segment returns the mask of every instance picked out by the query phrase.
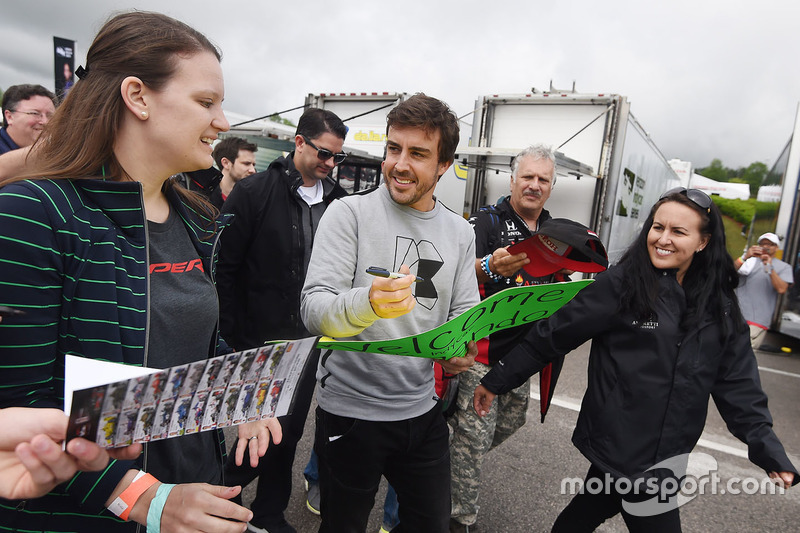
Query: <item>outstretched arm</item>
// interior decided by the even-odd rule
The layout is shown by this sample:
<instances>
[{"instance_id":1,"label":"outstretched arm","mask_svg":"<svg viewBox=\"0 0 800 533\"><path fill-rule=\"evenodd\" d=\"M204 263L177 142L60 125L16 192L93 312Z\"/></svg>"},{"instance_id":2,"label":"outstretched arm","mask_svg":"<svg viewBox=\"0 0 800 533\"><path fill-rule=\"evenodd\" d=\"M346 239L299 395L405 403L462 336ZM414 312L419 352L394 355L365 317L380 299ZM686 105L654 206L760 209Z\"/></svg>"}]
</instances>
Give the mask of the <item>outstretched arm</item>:
<instances>
[{"instance_id":1,"label":"outstretched arm","mask_svg":"<svg viewBox=\"0 0 800 533\"><path fill-rule=\"evenodd\" d=\"M748 456L752 462L765 470L776 483L789 486L800 481L796 469L789 459L782 444L773 430L773 420L768 408L766 395L761 387L756 359L751 348L749 336L746 330L733 333L734 337L729 344L729 352L722 355L716 381L712 390L712 396L719 411L729 430L738 438L748 446Z\"/></svg>"}]
</instances>

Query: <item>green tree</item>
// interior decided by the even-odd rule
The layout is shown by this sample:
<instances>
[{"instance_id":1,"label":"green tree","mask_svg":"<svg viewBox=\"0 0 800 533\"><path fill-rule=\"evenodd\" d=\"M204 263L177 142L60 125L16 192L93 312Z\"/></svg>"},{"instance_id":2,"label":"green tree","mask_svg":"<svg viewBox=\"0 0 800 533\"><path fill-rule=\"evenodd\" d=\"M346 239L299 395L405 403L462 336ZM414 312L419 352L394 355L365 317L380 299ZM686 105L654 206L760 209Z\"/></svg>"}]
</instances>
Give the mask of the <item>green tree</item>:
<instances>
[{"instance_id":1,"label":"green tree","mask_svg":"<svg viewBox=\"0 0 800 533\"><path fill-rule=\"evenodd\" d=\"M741 177L741 181L749 184L750 188L751 197L757 197L759 187L761 186L769 170L765 164L761 162L754 162L744 169Z\"/></svg>"},{"instance_id":2,"label":"green tree","mask_svg":"<svg viewBox=\"0 0 800 533\"><path fill-rule=\"evenodd\" d=\"M720 182L728 182L730 177L729 175L730 169L723 166L720 159L715 158L708 167L697 170L697 173L710 179Z\"/></svg>"},{"instance_id":3,"label":"green tree","mask_svg":"<svg viewBox=\"0 0 800 533\"><path fill-rule=\"evenodd\" d=\"M289 126L296 127L296 124L295 124L290 120L282 117L278 114L274 114L269 117L269 120L278 123Z\"/></svg>"}]
</instances>

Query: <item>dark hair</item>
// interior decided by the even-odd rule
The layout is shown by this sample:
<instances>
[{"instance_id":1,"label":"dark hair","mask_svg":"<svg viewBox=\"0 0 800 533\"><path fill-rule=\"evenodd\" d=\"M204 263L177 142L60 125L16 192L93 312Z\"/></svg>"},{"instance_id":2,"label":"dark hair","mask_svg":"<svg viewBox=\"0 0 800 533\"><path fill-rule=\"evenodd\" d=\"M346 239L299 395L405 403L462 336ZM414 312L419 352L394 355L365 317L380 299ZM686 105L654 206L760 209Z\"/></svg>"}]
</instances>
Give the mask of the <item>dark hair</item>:
<instances>
[{"instance_id":1,"label":"dark hair","mask_svg":"<svg viewBox=\"0 0 800 533\"><path fill-rule=\"evenodd\" d=\"M211 52L219 60L221 55L218 49L202 34L180 21L159 13L135 11L116 15L107 21L100 30L88 50L85 74L72 88L34 145L35 157L29 158L30 170L25 175L0 181L0 185L14 181L44 177L51 179L74 179L103 177L114 180L123 180L125 175L113 152L119 128L126 108L120 92L121 82L128 76L138 77L148 87L156 91L162 89L174 75L178 65L178 58L187 58L202 52ZM212 213L211 206L198 195L179 187L177 193L196 208L207 213ZM166 180L165 188L175 187L176 180Z\"/></svg>"},{"instance_id":2,"label":"dark hair","mask_svg":"<svg viewBox=\"0 0 800 533\"><path fill-rule=\"evenodd\" d=\"M249 142L245 139L238 137L226 137L216 144L212 153L212 156L219 170L223 169L222 159L225 158L234 163L238 156L239 151L242 150L253 152L257 151L257 145Z\"/></svg>"},{"instance_id":3,"label":"dark hair","mask_svg":"<svg viewBox=\"0 0 800 533\"><path fill-rule=\"evenodd\" d=\"M2 100L2 111L13 111L17 109L17 105L21 102L29 99L35 96L43 96L49 98L56 107L58 102L54 94L43 86L34 84L22 84L10 86L4 93ZM8 127L7 121L3 112L2 123L3 128Z\"/></svg>"},{"instance_id":4,"label":"dark hair","mask_svg":"<svg viewBox=\"0 0 800 533\"><path fill-rule=\"evenodd\" d=\"M707 314L711 314L715 322L722 325L721 335L727 335L727 324L724 318L726 311L730 312L737 326L744 324L734 290L738 284L738 275L731 258L726 249L726 239L721 214L716 204L712 202L708 211L699 206L682 193L674 193L658 201L652 208L639 234L620 260L619 265L625 268L627 282L624 286L619 311L630 311L636 319L645 320L651 318L658 295L658 280L659 272L651 263L647 246L647 238L654 221L655 212L666 202L675 202L689 207L698 213L702 218L701 232L710 239L704 249L695 254L682 282L687 302L687 312L684 316L682 327L687 330L691 324L696 324ZM729 308L725 296L730 303Z\"/></svg>"},{"instance_id":5,"label":"dark hair","mask_svg":"<svg viewBox=\"0 0 800 533\"><path fill-rule=\"evenodd\" d=\"M458 119L446 103L421 93L417 93L391 110L387 116L387 136L390 127L401 128L420 128L430 135L437 131L440 132L439 152L438 159L439 163L451 163L454 159L455 152L460 138Z\"/></svg>"},{"instance_id":6,"label":"dark hair","mask_svg":"<svg viewBox=\"0 0 800 533\"><path fill-rule=\"evenodd\" d=\"M310 108L305 111L299 119L296 131L296 135L302 135L309 139L314 139L327 132L333 134L341 139L345 139L348 129L337 115L330 111L318 108Z\"/></svg>"}]
</instances>

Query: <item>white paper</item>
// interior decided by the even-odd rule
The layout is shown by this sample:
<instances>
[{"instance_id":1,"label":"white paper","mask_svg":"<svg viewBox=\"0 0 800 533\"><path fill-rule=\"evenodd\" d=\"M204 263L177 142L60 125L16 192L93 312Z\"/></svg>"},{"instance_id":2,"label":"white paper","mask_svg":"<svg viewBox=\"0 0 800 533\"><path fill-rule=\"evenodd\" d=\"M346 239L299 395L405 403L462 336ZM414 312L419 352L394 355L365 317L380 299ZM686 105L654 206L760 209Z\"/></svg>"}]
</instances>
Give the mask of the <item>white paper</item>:
<instances>
[{"instance_id":1,"label":"white paper","mask_svg":"<svg viewBox=\"0 0 800 533\"><path fill-rule=\"evenodd\" d=\"M71 411L73 391L102 385L115 382L152 374L160 370L146 367L142 367L96 360L67 354L65 358L64 410L68 415Z\"/></svg>"}]
</instances>

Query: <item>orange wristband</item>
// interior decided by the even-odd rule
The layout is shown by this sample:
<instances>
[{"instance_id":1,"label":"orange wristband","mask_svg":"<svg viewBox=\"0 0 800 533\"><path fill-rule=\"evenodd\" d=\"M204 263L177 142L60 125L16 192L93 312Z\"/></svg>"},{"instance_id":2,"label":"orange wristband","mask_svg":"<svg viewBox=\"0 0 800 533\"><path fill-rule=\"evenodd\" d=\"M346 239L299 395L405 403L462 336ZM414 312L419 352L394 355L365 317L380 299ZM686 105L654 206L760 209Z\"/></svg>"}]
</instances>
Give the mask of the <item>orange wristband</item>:
<instances>
[{"instance_id":1,"label":"orange wristband","mask_svg":"<svg viewBox=\"0 0 800 533\"><path fill-rule=\"evenodd\" d=\"M130 485L109 505L108 509L116 515L124 520L128 521L130 512L138 499L145 491L158 481L155 477L150 474L143 471L139 471Z\"/></svg>"}]
</instances>

